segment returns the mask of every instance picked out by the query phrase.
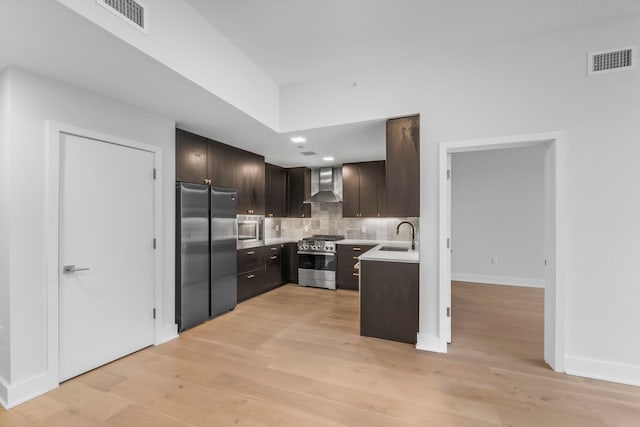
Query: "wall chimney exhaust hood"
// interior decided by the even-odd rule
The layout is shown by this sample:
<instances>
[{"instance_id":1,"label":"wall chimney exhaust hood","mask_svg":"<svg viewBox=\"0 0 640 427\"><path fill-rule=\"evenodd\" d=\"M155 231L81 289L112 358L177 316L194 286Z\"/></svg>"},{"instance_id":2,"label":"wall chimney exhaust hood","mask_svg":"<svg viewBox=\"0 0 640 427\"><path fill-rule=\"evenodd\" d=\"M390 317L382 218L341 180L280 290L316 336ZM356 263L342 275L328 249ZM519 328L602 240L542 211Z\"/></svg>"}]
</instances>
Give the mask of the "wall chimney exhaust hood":
<instances>
[{"instance_id":1,"label":"wall chimney exhaust hood","mask_svg":"<svg viewBox=\"0 0 640 427\"><path fill-rule=\"evenodd\" d=\"M319 191L308 199L304 200L304 203L337 203L342 202L341 198L334 190L334 171L332 167L324 167L319 169Z\"/></svg>"}]
</instances>

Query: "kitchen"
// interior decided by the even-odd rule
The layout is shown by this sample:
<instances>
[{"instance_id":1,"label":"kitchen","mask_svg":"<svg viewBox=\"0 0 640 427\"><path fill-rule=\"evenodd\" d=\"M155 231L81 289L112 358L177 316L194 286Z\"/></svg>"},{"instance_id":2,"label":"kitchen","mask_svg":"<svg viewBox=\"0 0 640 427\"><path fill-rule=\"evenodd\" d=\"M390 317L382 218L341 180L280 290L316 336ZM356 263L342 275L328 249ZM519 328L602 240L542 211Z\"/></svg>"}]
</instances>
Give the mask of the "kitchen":
<instances>
[{"instance_id":1,"label":"kitchen","mask_svg":"<svg viewBox=\"0 0 640 427\"><path fill-rule=\"evenodd\" d=\"M176 246L176 321L180 332L233 309L235 305L287 283L308 287L357 291L361 288L369 290L362 299L361 335L384 337L415 344L418 331L418 252L415 245L419 211L419 116L386 120L385 140L386 159L333 166L331 157L323 158L330 165L313 169L302 166L284 168L265 162L263 157L180 129L176 130L177 229ZM361 270L361 261L380 261L393 271L396 263L414 263L408 285L399 280L386 280L399 289L410 286L403 300L384 300L382 289L390 283L371 284L366 267ZM211 218L207 229L208 210L202 210L199 233L193 230L193 207L199 202L186 200L197 192L201 193L199 205L205 207L207 198L211 199ZM237 211L237 264L232 266L231 231L233 215ZM228 193L236 200L233 207L226 202L213 202ZM292 137L300 150L306 149L304 137ZM375 304L384 305L387 318L380 318L381 310L370 311ZM390 330L380 331L372 323L392 324ZM198 248L209 246L210 260L206 260ZM397 313L408 313L400 324L392 320ZM223 252L218 234L225 236L228 242ZM228 205L224 214L216 203ZM202 237L196 243L193 236L197 233Z\"/></svg>"}]
</instances>

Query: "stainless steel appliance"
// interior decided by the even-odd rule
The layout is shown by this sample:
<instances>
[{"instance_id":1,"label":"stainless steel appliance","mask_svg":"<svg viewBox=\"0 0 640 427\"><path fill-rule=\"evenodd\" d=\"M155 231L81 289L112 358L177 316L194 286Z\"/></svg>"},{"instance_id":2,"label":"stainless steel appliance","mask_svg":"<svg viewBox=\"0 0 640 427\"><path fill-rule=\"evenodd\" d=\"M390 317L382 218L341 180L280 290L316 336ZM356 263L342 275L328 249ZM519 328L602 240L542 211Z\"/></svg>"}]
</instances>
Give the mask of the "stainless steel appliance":
<instances>
[{"instance_id":1,"label":"stainless steel appliance","mask_svg":"<svg viewBox=\"0 0 640 427\"><path fill-rule=\"evenodd\" d=\"M233 309L237 305L236 256L236 220L237 194L236 190L196 184L182 183L178 182L176 190L176 320L180 331L193 327L208 319Z\"/></svg>"},{"instance_id":2,"label":"stainless steel appliance","mask_svg":"<svg viewBox=\"0 0 640 427\"><path fill-rule=\"evenodd\" d=\"M336 290L336 241L344 239L344 236L330 235L315 235L298 242L298 282L300 286L317 287Z\"/></svg>"},{"instance_id":3,"label":"stainless steel appliance","mask_svg":"<svg viewBox=\"0 0 640 427\"><path fill-rule=\"evenodd\" d=\"M237 224L238 228L237 241L237 248L239 249L257 246L264 244L264 216L258 215L237 215Z\"/></svg>"}]
</instances>

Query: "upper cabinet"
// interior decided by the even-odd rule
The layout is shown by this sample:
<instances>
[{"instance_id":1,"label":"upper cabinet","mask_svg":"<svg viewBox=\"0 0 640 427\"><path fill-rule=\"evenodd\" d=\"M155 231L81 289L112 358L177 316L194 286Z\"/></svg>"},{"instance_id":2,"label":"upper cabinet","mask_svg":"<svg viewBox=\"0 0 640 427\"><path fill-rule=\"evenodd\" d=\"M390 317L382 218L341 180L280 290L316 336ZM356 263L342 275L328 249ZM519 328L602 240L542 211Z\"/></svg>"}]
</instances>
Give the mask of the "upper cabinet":
<instances>
[{"instance_id":1,"label":"upper cabinet","mask_svg":"<svg viewBox=\"0 0 640 427\"><path fill-rule=\"evenodd\" d=\"M238 193L238 205L237 210L238 214L265 215L265 166L264 157L250 152L234 148L233 157L233 188L237 189Z\"/></svg>"},{"instance_id":2,"label":"upper cabinet","mask_svg":"<svg viewBox=\"0 0 640 427\"><path fill-rule=\"evenodd\" d=\"M176 128L176 181L205 184L208 184L207 157L208 139Z\"/></svg>"},{"instance_id":3,"label":"upper cabinet","mask_svg":"<svg viewBox=\"0 0 640 427\"><path fill-rule=\"evenodd\" d=\"M218 142L180 129L176 129L176 180L186 182L205 184L229 188L235 188L238 192L238 214L246 214L265 215L265 168L264 157L259 155Z\"/></svg>"},{"instance_id":4,"label":"upper cabinet","mask_svg":"<svg viewBox=\"0 0 640 427\"><path fill-rule=\"evenodd\" d=\"M286 169L267 163L265 166L265 215L268 217L286 217L286 188L287 184L286 173Z\"/></svg>"},{"instance_id":5,"label":"upper cabinet","mask_svg":"<svg viewBox=\"0 0 640 427\"><path fill-rule=\"evenodd\" d=\"M343 165L343 170L342 174L343 182L343 217L382 217L386 216L386 194L385 161L373 161L371 162L351 163Z\"/></svg>"},{"instance_id":6,"label":"upper cabinet","mask_svg":"<svg viewBox=\"0 0 640 427\"><path fill-rule=\"evenodd\" d=\"M386 194L387 198L387 215L393 217L420 217L420 156L419 152L420 140L420 117L416 116L387 120Z\"/></svg>"},{"instance_id":7,"label":"upper cabinet","mask_svg":"<svg viewBox=\"0 0 640 427\"><path fill-rule=\"evenodd\" d=\"M287 217L307 218L311 217L311 204L304 204L303 201L311 196L311 169L304 167L300 167L296 168L291 168L287 169L287 188L288 192Z\"/></svg>"}]
</instances>

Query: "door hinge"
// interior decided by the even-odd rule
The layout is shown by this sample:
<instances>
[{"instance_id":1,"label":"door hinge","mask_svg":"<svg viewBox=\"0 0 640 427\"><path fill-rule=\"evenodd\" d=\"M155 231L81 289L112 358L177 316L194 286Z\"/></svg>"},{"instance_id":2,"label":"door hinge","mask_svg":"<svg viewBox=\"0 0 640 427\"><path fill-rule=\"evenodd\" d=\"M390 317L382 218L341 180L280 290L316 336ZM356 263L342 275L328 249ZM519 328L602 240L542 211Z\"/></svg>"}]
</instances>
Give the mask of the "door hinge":
<instances>
[{"instance_id":1,"label":"door hinge","mask_svg":"<svg viewBox=\"0 0 640 427\"><path fill-rule=\"evenodd\" d=\"M153 179L156 180L157 178L157 172L156 168L153 168Z\"/></svg>"},{"instance_id":2,"label":"door hinge","mask_svg":"<svg viewBox=\"0 0 640 427\"><path fill-rule=\"evenodd\" d=\"M155 250L157 247L157 241L155 237L153 240L153 249Z\"/></svg>"},{"instance_id":3,"label":"door hinge","mask_svg":"<svg viewBox=\"0 0 640 427\"><path fill-rule=\"evenodd\" d=\"M447 238L446 245L447 249L450 249L450 238Z\"/></svg>"},{"instance_id":4,"label":"door hinge","mask_svg":"<svg viewBox=\"0 0 640 427\"><path fill-rule=\"evenodd\" d=\"M448 180L451 179L451 171L449 168L447 171L447 178Z\"/></svg>"},{"instance_id":5,"label":"door hinge","mask_svg":"<svg viewBox=\"0 0 640 427\"><path fill-rule=\"evenodd\" d=\"M451 315L451 307L447 307L446 312L447 317L449 317L450 319Z\"/></svg>"},{"instance_id":6,"label":"door hinge","mask_svg":"<svg viewBox=\"0 0 640 427\"><path fill-rule=\"evenodd\" d=\"M153 319L156 319L156 308L153 308Z\"/></svg>"}]
</instances>

